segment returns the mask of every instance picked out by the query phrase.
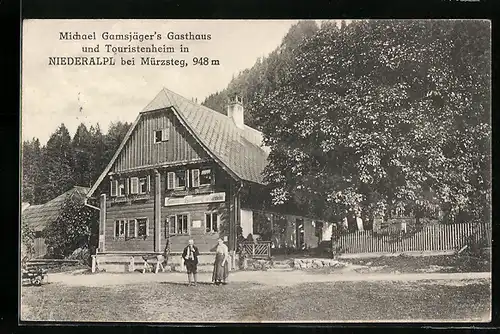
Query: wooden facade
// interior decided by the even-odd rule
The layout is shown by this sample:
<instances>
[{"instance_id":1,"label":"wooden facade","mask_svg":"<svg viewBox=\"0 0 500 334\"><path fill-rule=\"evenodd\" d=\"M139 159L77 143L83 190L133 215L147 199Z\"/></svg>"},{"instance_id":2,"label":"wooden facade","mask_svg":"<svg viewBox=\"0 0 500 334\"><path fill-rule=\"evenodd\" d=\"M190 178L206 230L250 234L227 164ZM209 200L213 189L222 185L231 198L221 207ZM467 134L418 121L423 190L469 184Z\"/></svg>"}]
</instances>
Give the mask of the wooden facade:
<instances>
[{"instance_id":1,"label":"wooden facade","mask_svg":"<svg viewBox=\"0 0 500 334\"><path fill-rule=\"evenodd\" d=\"M158 111L144 114L136 129L131 135L117 159L112 169L112 172L119 173L137 169L142 169L164 163L186 163L205 160L209 157L189 134L172 112ZM159 141L156 141L156 135L162 130L162 136Z\"/></svg>"},{"instance_id":2,"label":"wooden facade","mask_svg":"<svg viewBox=\"0 0 500 334\"><path fill-rule=\"evenodd\" d=\"M235 187L235 182L204 150L180 123L171 109L144 113L118 155L107 176L99 188L100 192L105 195L101 201L101 215L99 251L108 253L117 252L131 252L162 253L168 241L170 251L176 253L182 251L189 239L194 239L201 252L213 252L219 237L225 238L234 250L234 243L229 239L236 230L229 225L234 225L238 217L231 217L230 208L234 208L235 200L231 198L231 188ZM222 226L227 226L223 235L220 233ZM159 135L157 131L168 131ZM175 179L181 174L181 179Z\"/></svg>"}]
</instances>

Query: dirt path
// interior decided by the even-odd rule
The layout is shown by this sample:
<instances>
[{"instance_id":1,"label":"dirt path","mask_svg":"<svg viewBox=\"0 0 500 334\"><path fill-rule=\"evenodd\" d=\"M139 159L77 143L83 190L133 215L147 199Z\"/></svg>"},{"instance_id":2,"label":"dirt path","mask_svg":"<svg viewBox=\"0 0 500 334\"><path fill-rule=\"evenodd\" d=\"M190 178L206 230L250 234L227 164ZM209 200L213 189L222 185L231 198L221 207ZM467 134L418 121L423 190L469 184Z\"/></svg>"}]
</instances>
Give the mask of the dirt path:
<instances>
[{"instance_id":1,"label":"dirt path","mask_svg":"<svg viewBox=\"0 0 500 334\"><path fill-rule=\"evenodd\" d=\"M230 282L253 282L266 285L277 286L286 286L303 283L316 282L372 281L409 281L428 280L453 281L487 279L491 279L491 273L487 272L477 273L435 273L403 274L363 274L349 273L327 274L314 273L298 271L249 271L231 272L229 279ZM152 282L185 282L187 278L185 273L161 273L155 274L125 273L121 274L103 273L88 275L75 274L69 273L54 273L49 276L49 282L56 282L71 286L108 286L128 284L136 284ZM200 273L198 276L198 282L211 282L211 274L207 273Z\"/></svg>"}]
</instances>

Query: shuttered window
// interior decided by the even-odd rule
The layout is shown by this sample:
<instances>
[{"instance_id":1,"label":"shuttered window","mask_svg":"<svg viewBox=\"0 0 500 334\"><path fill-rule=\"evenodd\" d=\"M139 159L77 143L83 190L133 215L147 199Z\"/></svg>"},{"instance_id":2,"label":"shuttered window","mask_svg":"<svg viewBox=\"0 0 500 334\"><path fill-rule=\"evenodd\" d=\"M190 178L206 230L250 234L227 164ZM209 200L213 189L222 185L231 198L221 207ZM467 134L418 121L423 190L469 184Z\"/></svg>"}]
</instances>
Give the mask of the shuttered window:
<instances>
[{"instance_id":1,"label":"shuttered window","mask_svg":"<svg viewBox=\"0 0 500 334\"><path fill-rule=\"evenodd\" d=\"M118 183L118 192L117 196L125 196L126 192L126 184L125 180L119 180Z\"/></svg>"},{"instance_id":2,"label":"shuttered window","mask_svg":"<svg viewBox=\"0 0 500 334\"><path fill-rule=\"evenodd\" d=\"M124 179L125 189L125 195L128 195L130 192L130 180L131 179L128 178Z\"/></svg>"},{"instance_id":3,"label":"shuttered window","mask_svg":"<svg viewBox=\"0 0 500 334\"><path fill-rule=\"evenodd\" d=\"M169 224L169 234L173 235L175 234L179 235L180 234L187 234L189 233L188 224L188 215L184 214L179 215L171 216L170 216L168 220Z\"/></svg>"},{"instance_id":4,"label":"shuttered window","mask_svg":"<svg viewBox=\"0 0 500 334\"><path fill-rule=\"evenodd\" d=\"M187 178L188 174L187 171L181 170L183 171L179 171L175 172L175 188L185 188L187 183Z\"/></svg>"},{"instance_id":5,"label":"shuttered window","mask_svg":"<svg viewBox=\"0 0 500 334\"><path fill-rule=\"evenodd\" d=\"M155 143L165 142L169 140L169 129L167 128L160 130L155 130Z\"/></svg>"},{"instance_id":6,"label":"shuttered window","mask_svg":"<svg viewBox=\"0 0 500 334\"><path fill-rule=\"evenodd\" d=\"M110 194L112 197L117 196L117 192L118 182L115 180L111 180L110 185Z\"/></svg>"},{"instance_id":7,"label":"shuttered window","mask_svg":"<svg viewBox=\"0 0 500 334\"><path fill-rule=\"evenodd\" d=\"M167 189L170 190L174 189L175 185L175 173L173 172L168 172L167 175Z\"/></svg>"},{"instance_id":8,"label":"shuttered window","mask_svg":"<svg viewBox=\"0 0 500 334\"><path fill-rule=\"evenodd\" d=\"M149 231L148 220L147 218L139 218L141 219L136 219L137 225L137 236L140 237L144 237L149 235Z\"/></svg>"},{"instance_id":9,"label":"shuttered window","mask_svg":"<svg viewBox=\"0 0 500 334\"><path fill-rule=\"evenodd\" d=\"M151 190L151 177L149 174L147 177L147 192L150 192Z\"/></svg>"},{"instance_id":10,"label":"shuttered window","mask_svg":"<svg viewBox=\"0 0 500 334\"><path fill-rule=\"evenodd\" d=\"M200 177L200 182L199 180L200 185L209 185L213 184L213 179L212 172L211 168L205 168L201 170Z\"/></svg>"},{"instance_id":11,"label":"shuttered window","mask_svg":"<svg viewBox=\"0 0 500 334\"><path fill-rule=\"evenodd\" d=\"M130 236L129 226L129 222L128 221L124 221L124 235L127 240Z\"/></svg>"},{"instance_id":12,"label":"shuttered window","mask_svg":"<svg viewBox=\"0 0 500 334\"><path fill-rule=\"evenodd\" d=\"M135 219L131 219L133 220L129 220L129 229L128 237L131 238L136 238L137 236L137 229L136 225L137 223Z\"/></svg>"},{"instance_id":13,"label":"shuttered window","mask_svg":"<svg viewBox=\"0 0 500 334\"><path fill-rule=\"evenodd\" d=\"M195 188L200 186L200 170L198 169L195 169L191 170L191 185L194 189Z\"/></svg>"},{"instance_id":14,"label":"shuttered window","mask_svg":"<svg viewBox=\"0 0 500 334\"><path fill-rule=\"evenodd\" d=\"M168 234L176 234L176 221L175 216L170 216L168 219Z\"/></svg>"},{"instance_id":15,"label":"shuttered window","mask_svg":"<svg viewBox=\"0 0 500 334\"><path fill-rule=\"evenodd\" d=\"M116 238L120 237L124 237L126 232L126 220L116 220L115 223L115 228L114 237Z\"/></svg>"},{"instance_id":16,"label":"shuttered window","mask_svg":"<svg viewBox=\"0 0 500 334\"><path fill-rule=\"evenodd\" d=\"M209 233L214 232L218 232L219 220L219 215L216 213L206 213L205 216L205 222L206 232Z\"/></svg>"},{"instance_id":17,"label":"shuttered window","mask_svg":"<svg viewBox=\"0 0 500 334\"><path fill-rule=\"evenodd\" d=\"M170 234L169 218L168 217L165 221L164 226L164 238L167 239L169 238Z\"/></svg>"},{"instance_id":18,"label":"shuttered window","mask_svg":"<svg viewBox=\"0 0 500 334\"><path fill-rule=\"evenodd\" d=\"M144 194L148 192L148 177L142 177L138 179L138 190L139 194Z\"/></svg>"},{"instance_id":19,"label":"shuttered window","mask_svg":"<svg viewBox=\"0 0 500 334\"><path fill-rule=\"evenodd\" d=\"M130 178L130 193L133 194L138 194L139 192L139 178L137 177L134 177Z\"/></svg>"}]
</instances>

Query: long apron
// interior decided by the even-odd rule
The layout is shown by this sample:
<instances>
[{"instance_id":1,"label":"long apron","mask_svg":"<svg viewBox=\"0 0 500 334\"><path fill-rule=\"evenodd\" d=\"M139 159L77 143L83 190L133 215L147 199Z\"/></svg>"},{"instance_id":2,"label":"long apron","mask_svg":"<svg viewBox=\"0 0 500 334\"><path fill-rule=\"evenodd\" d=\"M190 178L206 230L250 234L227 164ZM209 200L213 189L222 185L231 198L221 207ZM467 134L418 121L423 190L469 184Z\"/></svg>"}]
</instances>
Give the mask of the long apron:
<instances>
[{"instance_id":1,"label":"long apron","mask_svg":"<svg viewBox=\"0 0 500 334\"><path fill-rule=\"evenodd\" d=\"M222 263L224 259L224 255L222 254L216 254L213 273L212 280L213 282L226 280L228 276L229 272L229 268L227 260L223 266Z\"/></svg>"}]
</instances>

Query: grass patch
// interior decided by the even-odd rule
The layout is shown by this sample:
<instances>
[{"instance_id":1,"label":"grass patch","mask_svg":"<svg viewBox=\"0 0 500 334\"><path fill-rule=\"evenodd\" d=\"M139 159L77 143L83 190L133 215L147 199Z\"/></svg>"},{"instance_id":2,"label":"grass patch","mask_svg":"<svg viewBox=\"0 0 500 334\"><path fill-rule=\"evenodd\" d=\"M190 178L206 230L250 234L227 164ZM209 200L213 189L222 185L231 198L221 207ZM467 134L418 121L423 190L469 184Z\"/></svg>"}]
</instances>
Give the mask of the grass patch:
<instances>
[{"instance_id":1,"label":"grass patch","mask_svg":"<svg viewBox=\"0 0 500 334\"><path fill-rule=\"evenodd\" d=\"M251 283L234 282L226 286L216 286L209 284L201 284L196 287L189 287L184 284L163 282L105 287L71 287L54 283L38 287L22 287L22 320L68 321L122 321L182 322L237 321L241 322L268 321L407 321L417 319L425 319L429 321L479 321L490 312L490 285L488 280L477 280L464 284L446 284L440 281L412 282L348 282L308 283L285 287L267 286Z\"/></svg>"},{"instance_id":2,"label":"grass patch","mask_svg":"<svg viewBox=\"0 0 500 334\"><path fill-rule=\"evenodd\" d=\"M434 272L490 272L490 260L465 255L437 256L422 256L416 257L402 255L392 257L386 256L370 259L347 259L343 261L358 265L364 265L376 267L386 267L379 272L391 272L398 271L402 273L415 273L430 269L435 268Z\"/></svg>"}]
</instances>

